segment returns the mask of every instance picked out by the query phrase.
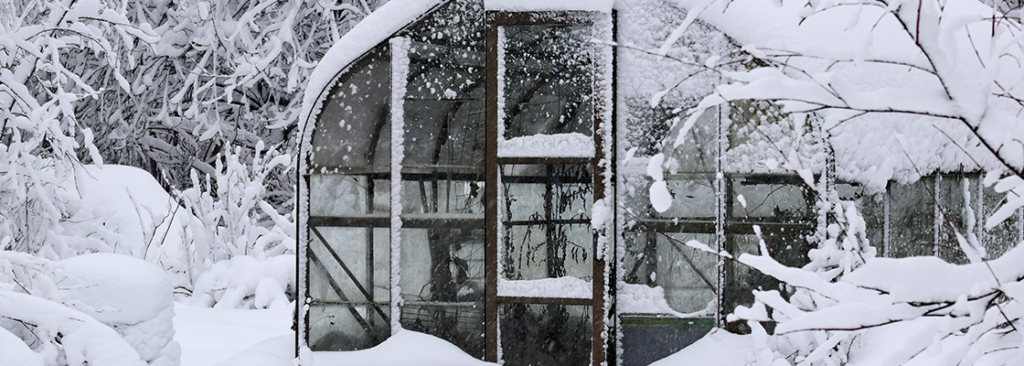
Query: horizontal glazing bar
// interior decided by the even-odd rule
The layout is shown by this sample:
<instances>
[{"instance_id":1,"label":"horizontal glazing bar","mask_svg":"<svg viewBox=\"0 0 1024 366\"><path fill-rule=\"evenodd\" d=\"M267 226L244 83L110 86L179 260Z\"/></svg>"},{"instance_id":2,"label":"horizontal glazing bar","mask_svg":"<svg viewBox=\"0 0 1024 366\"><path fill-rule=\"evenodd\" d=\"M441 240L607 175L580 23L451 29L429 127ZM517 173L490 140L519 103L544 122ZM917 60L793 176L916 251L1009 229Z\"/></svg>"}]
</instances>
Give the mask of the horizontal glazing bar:
<instances>
[{"instance_id":1,"label":"horizontal glazing bar","mask_svg":"<svg viewBox=\"0 0 1024 366\"><path fill-rule=\"evenodd\" d=\"M568 305L592 305L594 301L593 299L583 298L555 298L533 297L514 297L498 296L497 299L498 303L508 303L531 304L545 304Z\"/></svg>"}]
</instances>

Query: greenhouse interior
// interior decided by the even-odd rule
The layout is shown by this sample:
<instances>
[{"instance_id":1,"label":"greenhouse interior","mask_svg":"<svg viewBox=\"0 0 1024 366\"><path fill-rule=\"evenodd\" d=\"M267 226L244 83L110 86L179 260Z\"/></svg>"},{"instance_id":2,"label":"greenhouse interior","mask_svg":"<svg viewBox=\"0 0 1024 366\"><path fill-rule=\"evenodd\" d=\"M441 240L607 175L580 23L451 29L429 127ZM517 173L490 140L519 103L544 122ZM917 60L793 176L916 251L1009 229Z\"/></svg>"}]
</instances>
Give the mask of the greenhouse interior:
<instances>
[{"instance_id":1,"label":"greenhouse interior","mask_svg":"<svg viewBox=\"0 0 1024 366\"><path fill-rule=\"evenodd\" d=\"M956 166L919 167L880 180L861 167L871 165L871 156L857 152L840 130L822 131L813 115L788 115L782 107L765 102L736 103L707 111L681 134L680 113L709 93L721 78L700 68L709 55L734 55L738 67L762 67L726 34L697 20L664 56L655 52L686 11L665 0L577 1L530 8L505 1L440 1L409 17L407 9L381 8L340 40L345 46L305 125L300 161L299 342L314 351L360 350L379 344L400 328L424 332L448 341L474 357L507 365L646 365L682 349L717 327L741 334L750 331L745 323L727 321L733 309L753 303L753 290L780 289L786 285L714 252L766 254L789 267L804 267L831 220L821 209L831 199L855 202L875 257L935 256L957 264L968 261L956 248L955 230L975 233L982 242L1000 243L999 237L1021 239L1024 228L1019 214L990 231L977 224L1004 199L982 184L981 168L955 159ZM989 247L992 256L1008 248Z\"/></svg>"}]
</instances>

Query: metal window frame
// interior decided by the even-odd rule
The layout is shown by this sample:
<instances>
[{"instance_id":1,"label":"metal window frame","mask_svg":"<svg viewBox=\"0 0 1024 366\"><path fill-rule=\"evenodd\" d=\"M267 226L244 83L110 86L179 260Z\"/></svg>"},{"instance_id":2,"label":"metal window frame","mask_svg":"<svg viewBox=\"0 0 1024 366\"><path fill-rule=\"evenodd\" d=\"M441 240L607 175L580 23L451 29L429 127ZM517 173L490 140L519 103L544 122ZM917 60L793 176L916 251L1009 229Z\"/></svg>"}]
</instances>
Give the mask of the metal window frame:
<instances>
[{"instance_id":1,"label":"metal window frame","mask_svg":"<svg viewBox=\"0 0 1024 366\"><path fill-rule=\"evenodd\" d=\"M297 282L296 297L296 308L294 312L293 325L295 332L295 356L300 357L303 349L309 346L310 305L314 302L311 297L309 287L311 258L315 257L309 244L314 240L310 234L319 227L362 227L370 230L368 235L373 236L372 229L375 225L369 222L314 222L320 217L311 217L308 212L311 189L311 170L314 168L312 138L320 118L319 112L305 121L299 139L305 139L305 135L309 134L308 146L303 146L301 140L299 148L296 195L298 199L296 203L298 213L296 229L296 266L295 271ZM370 63L371 55L378 53L390 57L392 52L390 42L382 42L364 53L331 77L332 81L317 95L317 105L321 105L329 100L333 90L351 78L352 72L360 69ZM370 181L382 177L389 180L389 173L374 171L371 161L371 166L361 167L332 167L334 174L366 176ZM390 88L392 71L388 60L388 81L383 84ZM373 240L368 242L368 256L373 254ZM372 258L370 264L368 277L372 276ZM356 301L347 301L346 304L351 305ZM388 304L392 303L395 299L388 299ZM324 246L331 245L324 240ZM370 299L369 303L378 303ZM374 288L371 281L369 288ZM386 118L391 119L390 112Z\"/></svg>"},{"instance_id":2,"label":"metal window frame","mask_svg":"<svg viewBox=\"0 0 1024 366\"><path fill-rule=\"evenodd\" d=\"M611 137L612 121L604 119L603 109L613 110L614 101L595 98L593 105L595 156L591 158L565 157L537 158L498 158L499 124L505 121L499 121L498 29L503 26L563 24L579 24L596 25L603 18L614 24L610 13L583 11L507 12L501 11L488 11L485 15L486 72L485 103L486 138L485 167L485 334L486 340L485 361L499 362L499 303L579 305L590 305L592 312L592 365L606 364L609 338L605 322L609 300L606 290L607 270L607 255L594 254L593 265L593 292L590 299L514 297L498 296L500 228L499 206L501 177L499 166L503 164L591 164L593 169L593 202L614 197L606 186L606 182L614 182L610 157L605 145L605 139ZM596 81L603 71L610 72L614 66L614 60L595 57L594 73ZM603 235L611 244L604 251L614 253L614 233L605 232L594 235ZM601 83L595 82L593 95L597 97L610 94Z\"/></svg>"}]
</instances>

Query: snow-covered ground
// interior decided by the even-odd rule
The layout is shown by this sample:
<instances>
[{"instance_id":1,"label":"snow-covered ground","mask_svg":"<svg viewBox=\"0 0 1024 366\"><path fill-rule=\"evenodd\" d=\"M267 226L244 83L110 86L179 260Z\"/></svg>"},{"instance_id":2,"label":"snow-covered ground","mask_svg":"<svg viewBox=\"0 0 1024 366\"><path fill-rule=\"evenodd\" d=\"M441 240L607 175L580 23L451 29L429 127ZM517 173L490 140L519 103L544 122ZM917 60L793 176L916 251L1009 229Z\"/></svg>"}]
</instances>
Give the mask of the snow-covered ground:
<instances>
[{"instance_id":1,"label":"snow-covered ground","mask_svg":"<svg viewBox=\"0 0 1024 366\"><path fill-rule=\"evenodd\" d=\"M210 366L219 364L241 353L263 352L282 357L291 357L294 353L294 333L291 329L292 321L292 308L248 310L208 308L176 303L174 323L175 331L175 339L181 346L181 366Z\"/></svg>"},{"instance_id":2,"label":"snow-covered ground","mask_svg":"<svg viewBox=\"0 0 1024 366\"><path fill-rule=\"evenodd\" d=\"M181 366L293 366L295 333L291 329L293 312L291 307L275 309L255 310L208 308L176 303L174 325L176 331L175 339L181 346ZM495 365L475 359L451 344L435 337L407 330L403 330L373 349L349 352L316 352L311 355L313 366L346 365L461 366L478 366Z\"/></svg>"}]
</instances>

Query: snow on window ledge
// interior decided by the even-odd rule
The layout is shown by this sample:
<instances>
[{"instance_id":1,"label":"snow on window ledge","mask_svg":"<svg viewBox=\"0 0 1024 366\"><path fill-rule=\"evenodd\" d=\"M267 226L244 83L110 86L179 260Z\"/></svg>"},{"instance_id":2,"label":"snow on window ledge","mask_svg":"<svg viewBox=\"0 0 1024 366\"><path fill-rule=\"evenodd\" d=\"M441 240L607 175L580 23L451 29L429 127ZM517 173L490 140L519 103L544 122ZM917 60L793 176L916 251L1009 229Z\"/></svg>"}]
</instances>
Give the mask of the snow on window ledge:
<instances>
[{"instance_id":1,"label":"snow on window ledge","mask_svg":"<svg viewBox=\"0 0 1024 366\"><path fill-rule=\"evenodd\" d=\"M540 279L536 280L519 280L513 281L499 278L498 283L498 296L515 297L534 297L557 298L591 299L593 294L593 286L591 282L579 278L566 276L566 277Z\"/></svg>"},{"instance_id":2,"label":"snow on window ledge","mask_svg":"<svg viewBox=\"0 0 1024 366\"><path fill-rule=\"evenodd\" d=\"M510 11L564 11L568 10L581 11L596 11L610 13L612 9L614 0L484 0L485 10Z\"/></svg>"},{"instance_id":3,"label":"snow on window ledge","mask_svg":"<svg viewBox=\"0 0 1024 366\"><path fill-rule=\"evenodd\" d=\"M506 140L498 139L498 157L574 157L593 158L595 154L595 145L592 137L579 133L569 133L565 134L521 136Z\"/></svg>"}]
</instances>

